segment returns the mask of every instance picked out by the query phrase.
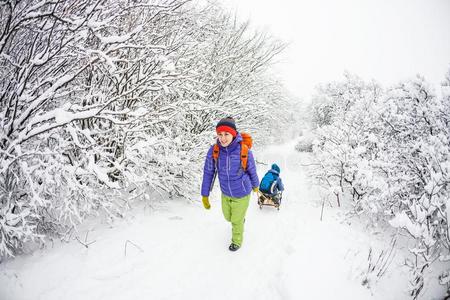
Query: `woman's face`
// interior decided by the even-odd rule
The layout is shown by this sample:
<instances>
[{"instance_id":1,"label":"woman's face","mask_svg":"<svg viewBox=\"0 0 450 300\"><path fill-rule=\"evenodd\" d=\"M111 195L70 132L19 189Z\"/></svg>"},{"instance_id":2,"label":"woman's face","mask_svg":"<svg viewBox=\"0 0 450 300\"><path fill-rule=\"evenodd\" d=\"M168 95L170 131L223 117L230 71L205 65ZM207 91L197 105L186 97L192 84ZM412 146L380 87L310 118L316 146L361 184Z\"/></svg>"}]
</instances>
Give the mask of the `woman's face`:
<instances>
[{"instance_id":1,"label":"woman's face","mask_svg":"<svg viewBox=\"0 0 450 300\"><path fill-rule=\"evenodd\" d=\"M221 145L221 146L226 147L232 142L233 138L233 136L228 132L223 131L218 133L218 138Z\"/></svg>"}]
</instances>

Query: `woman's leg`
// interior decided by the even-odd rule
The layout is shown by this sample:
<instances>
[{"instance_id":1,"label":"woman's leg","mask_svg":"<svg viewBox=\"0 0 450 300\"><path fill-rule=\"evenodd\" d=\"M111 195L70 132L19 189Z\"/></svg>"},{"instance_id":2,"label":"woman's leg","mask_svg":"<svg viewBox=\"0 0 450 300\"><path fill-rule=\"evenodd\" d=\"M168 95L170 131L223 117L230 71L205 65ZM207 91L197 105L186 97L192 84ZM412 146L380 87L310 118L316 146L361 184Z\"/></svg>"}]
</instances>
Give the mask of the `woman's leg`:
<instances>
[{"instance_id":1,"label":"woman's leg","mask_svg":"<svg viewBox=\"0 0 450 300\"><path fill-rule=\"evenodd\" d=\"M225 219L229 222L231 222L231 200L232 198L222 194L221 198L222 202L222 211Z\"/></svg>"},{"instance_id":2,"label":"woman's leg","mask_svg":"<svg viewBox=\"0 0 450 300\"><path fill-rule=\"evenodd\" d=\"M232 243L240 246L242 245L244 228L244 221L247 209L249 205L250 194L241 198L230 198L231 213L232 233Z\"/></svg>"}]
</instances>

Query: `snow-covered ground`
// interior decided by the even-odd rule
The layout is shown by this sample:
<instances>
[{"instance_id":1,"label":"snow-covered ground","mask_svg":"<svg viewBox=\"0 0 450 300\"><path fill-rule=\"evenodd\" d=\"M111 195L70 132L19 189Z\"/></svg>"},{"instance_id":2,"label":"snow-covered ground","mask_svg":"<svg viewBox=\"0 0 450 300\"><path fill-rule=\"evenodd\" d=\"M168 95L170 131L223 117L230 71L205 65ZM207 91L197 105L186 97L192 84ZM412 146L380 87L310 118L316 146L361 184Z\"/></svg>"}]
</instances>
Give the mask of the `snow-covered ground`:
<instances>
[{"instance_id":1,"label":"snow-covered ground","mask_svg":"<svg viewBox=\"0 0 450 300\"><path fill-rule=\"evenodd\" d=\"M154 202L153 207L141 205L128 216L112 225L91 223L84 226L89 232L86 241L92 243L86 248L76 241L66 244L57 243L44 249L0 265L0 300L73 299L321 299L407 299L407 271L402 265L404 258L401 251L395 251L395 256L386 273L377 283L371 278L368 287L361 284L368 268L367 258L371 247L374 257L389 246L389 238L382 234L376 234L355 221L345 221L339 210L326 206L320 222L321 205L317 192L308 182L305 169L301 164L305 156L294 151L294 143L271 147L261 152L255 149L257 161L269 164L278 162L286 189L280 211L267 206L260 210L254 194L247 215L243 247L234 253L228 250L231 234L231 226L222 217L217 182L211 200L212 210L204 210L200 202L193 203L183 200ZM424 289L428 299L438 299L432 287L426 285ZM260 177L269 167L258 163ZM80 239L85 240L85 232L81 232Z\"/></svg>"}]
</instances>

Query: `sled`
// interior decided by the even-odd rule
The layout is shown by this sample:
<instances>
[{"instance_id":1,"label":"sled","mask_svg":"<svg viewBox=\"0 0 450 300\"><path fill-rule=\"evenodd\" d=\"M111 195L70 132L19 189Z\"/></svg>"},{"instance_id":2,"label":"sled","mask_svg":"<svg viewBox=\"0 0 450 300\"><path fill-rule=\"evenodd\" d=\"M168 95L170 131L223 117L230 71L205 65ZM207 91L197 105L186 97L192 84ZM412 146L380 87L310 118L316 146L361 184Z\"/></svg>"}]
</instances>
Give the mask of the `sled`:
<instances>
[{"instance_id":1,"label":"sled","mask_svg":"<svg viewBox=\"0 0 450 300\"><path fill-rule=\"evenodd\" d=\"M271 196L260 191L258 191L258 204L261 210L263 206L271 206L277 208L278 211L280 208L282 196L282 192L278 192L275 196Z\"/></svg>"}]
</instances>

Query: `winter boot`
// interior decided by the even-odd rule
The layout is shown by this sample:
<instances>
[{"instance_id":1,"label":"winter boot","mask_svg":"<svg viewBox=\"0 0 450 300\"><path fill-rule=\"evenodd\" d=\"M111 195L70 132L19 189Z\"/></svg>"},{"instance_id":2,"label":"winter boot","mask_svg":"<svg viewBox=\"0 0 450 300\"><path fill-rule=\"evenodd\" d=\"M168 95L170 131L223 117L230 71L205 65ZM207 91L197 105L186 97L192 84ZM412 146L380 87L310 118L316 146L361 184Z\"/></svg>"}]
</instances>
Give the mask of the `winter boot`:
<instances>
[{"instance_id":1,"label":"winter boot","mask_svg":"<svg viewBox=\"0 0 450 300\"><path fill-rule=\"evenodd\" d=\"M239 249L240 247L239 245L232 243L231 243L229 247L230 252L231 251L235 251Z\"/></svg>"}]
</instances>

